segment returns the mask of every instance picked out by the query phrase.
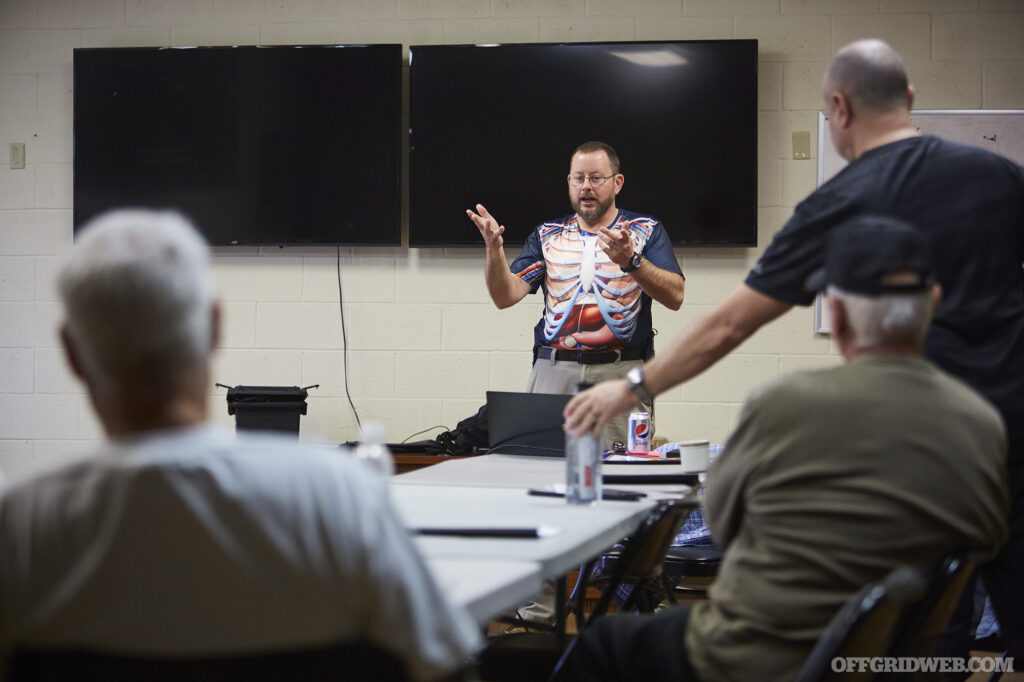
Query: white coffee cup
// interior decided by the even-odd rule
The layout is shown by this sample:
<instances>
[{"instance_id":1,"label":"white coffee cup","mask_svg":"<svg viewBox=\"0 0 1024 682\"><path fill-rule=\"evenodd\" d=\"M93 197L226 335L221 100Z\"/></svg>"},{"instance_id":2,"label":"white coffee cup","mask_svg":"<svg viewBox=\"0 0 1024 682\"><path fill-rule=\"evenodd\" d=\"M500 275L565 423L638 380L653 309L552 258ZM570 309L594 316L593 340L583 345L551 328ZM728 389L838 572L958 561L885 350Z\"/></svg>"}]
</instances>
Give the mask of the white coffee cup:
<instances>
[{"instance_id":1,"label":"white coffee cup","mask_svg":"<svg viewBox=\"0 0 1024 682\"><path fill-rule=\"evenodd\" d=\"M693 472L701 472L706 470L709 465L709 460L710 444L708 440L696 440L678 443L680 454L680 462L684 471Z\"/></svg>"}]
</instances>

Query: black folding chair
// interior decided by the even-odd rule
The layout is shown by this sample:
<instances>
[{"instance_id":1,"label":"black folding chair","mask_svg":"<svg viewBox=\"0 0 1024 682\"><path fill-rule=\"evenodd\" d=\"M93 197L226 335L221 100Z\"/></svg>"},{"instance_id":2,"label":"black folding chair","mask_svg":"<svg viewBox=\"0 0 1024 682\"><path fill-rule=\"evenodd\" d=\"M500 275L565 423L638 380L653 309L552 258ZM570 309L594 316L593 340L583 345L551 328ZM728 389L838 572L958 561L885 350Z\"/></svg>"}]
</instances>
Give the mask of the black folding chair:
<instances>
[{"instance_id":1,"label":"black folding chair","mask_svg":"<svg viewBox=\"0 0 1024 682\"><path fill-rule=\"evenodd\" d=\"M928 578L927 590L919 602L907 612L888 655L904 657L925 657L935 655L935 647L947 628L952 614L963 590L978 564L991 553L970 551L960 551L948 555Z\"/></svg>"},{"instance_id":2,"label":"black folding chair","mask_svg":"<svg viewBox=\"0 0 1024 682\"><path fill-rule=\"evenodd\" d=\"M576 614L577 628L581 631L607 610L619 586L629 584L634 588L624 608L630 608L635 601L643 599L640 594L643 584L661 579L665 553L689 512L700 504L694 499L661 501L651 510L632 535L622 543L621 548L607 556L608 577L598 581L605 591L589 618L585 617L583 599L595 561L589 562L583 567L570 600ZM566 648L572 641L559 632L530 633L499 634L491 638L479 657L479 673L481 679L493 682L523 682L547 680ZM643 610L652 610L656 604L641 603Z\"/></svg>"},{"instance_id":3,"label":"black folding chair","mask_svg":"<svg viewBox=\"0 0 1024 682\"><path fill-rule=\"evenodd\" d=\"M716 545L695 545L693 546L670 547L665 559L664 571L667 577L682 580L697 578L715 578L724 555L722 549ZM687 584L676 584L675 591L701 595L707 595L707 585Z\"/></svg>"},{"instance_id":4,"label":"black folding chair","mask_svg":"<svg viewBox=\"0 0 1024 682\"><path fill-rule=\"evenodd\" d=\"M795 682L854 682L873 679L874 673L869 670L837 671L832 664L835 658L883 656L888 651L899 622L909 605L914 604L925 594L926 580L920 572L906 567L898 567L880 582L867 585L853 595L833 617L806 661Z\"/></svg>"},{"instance_id":5,"label":"black folding chair","mask_svg":"<svg viewBox=\"0 0 1024 682\"><path fill-rule=\"evenodd\" d=\"M651 596L652 592L661 594L658 589L648 589L656 586L663 590L670 602L675 604L671 586L664 572L666 555L681 526L692 511L700 505L694 496L678 500L663 500L656 505L634 533L620 545L590 563L600 565L602 577L593 581L602 591L602 596L588 618L592 620L605 614L620 588L625 585L630 586L629 594L622 603L621 610L630 612L634 607L641 612L652 612L658 605ZM593 571L592 564L581 573L584 577L582 591L587 587L587 578ZM582 622L584 617L580 604L582 600L576 600L577 622Z\"/></svg>"}]
</instances>

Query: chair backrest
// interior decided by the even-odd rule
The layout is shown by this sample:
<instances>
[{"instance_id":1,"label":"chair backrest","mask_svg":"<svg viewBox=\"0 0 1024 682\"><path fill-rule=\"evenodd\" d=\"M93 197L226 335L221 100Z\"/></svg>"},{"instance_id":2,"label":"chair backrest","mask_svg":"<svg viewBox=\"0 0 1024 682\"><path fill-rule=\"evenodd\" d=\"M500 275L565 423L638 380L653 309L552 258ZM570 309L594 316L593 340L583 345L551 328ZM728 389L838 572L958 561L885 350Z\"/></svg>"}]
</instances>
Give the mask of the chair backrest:
<instances>
[{"instance_id":1,"label":"chair backrest","mask_svg":"<svg viewBox=\"0 0 1024 682\"><path fill-rule=\"evenodd\" d=\"M8 681L13 682L64 682L68 680L79 682L287 682L293 680L309 680L359 682L404 682L409 679L402 663L397 657L371 644L358 641L302 650L219 657L155 657L58 649L18 649L13 655L8 666Z\"/></svg>"},{"instance_id":2,"label":"chair backrest","mask_svg":"<svg viewBox=\"0 0 1024 682\"><path fill-rule=\"evenodd\" d=\"M934 655L935 647L941 635L945 632L960 595L977 565L990 554L976 551L960 551L948 555L928 578L927 590L922 598L906 613L888 655L904 657L924 657Z\"/></svg>"},{"instance_id":3,"label":"chair backrest","mask_svg":"<svg viewBox=\"0 0 1024 682\"><path fill-rule=\"evenodd\" d=\"M888 651L899 622L909 605L917 603L926 592L926 578L919 572L906 567L898 567L881 582L869 584L850 597L833 617L806 661L797 678L797 682L820 682L831 681L854 682L871 679L875 674L870 671L847 671L842 665L838 671L832 664L835 658L884 656Z\"/></svg>"},{"instance_id":4,"label":"chair backrest","mask_svg":"<svg viewBox=\"0 0 1024 682\"><path fill-rule=\"evenodd\" d=\"M691 511L699 506L699 502L691 496L680 500L661 500L644 519L634 534L627 538L617 559L614 563L608 585L603 590L602 597L591 613L591 618L604 615L619 586L626 583L637 584L657 578L662 574L666 554L684 521Z\"/></svg>"}]
</instances>

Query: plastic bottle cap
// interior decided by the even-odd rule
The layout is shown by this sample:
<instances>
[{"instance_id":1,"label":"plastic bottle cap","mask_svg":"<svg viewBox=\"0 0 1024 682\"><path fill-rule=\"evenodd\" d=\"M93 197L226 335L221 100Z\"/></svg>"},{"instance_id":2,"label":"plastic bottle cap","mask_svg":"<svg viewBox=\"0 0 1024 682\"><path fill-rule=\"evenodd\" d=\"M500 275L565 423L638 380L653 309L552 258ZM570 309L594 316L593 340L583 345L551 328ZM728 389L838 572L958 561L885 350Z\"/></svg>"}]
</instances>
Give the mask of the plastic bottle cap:
<instances>
[{"instance_id":1,"label":"plastic bottle cap","mask_svg":"<svg viewBox=\"0 0 1024 682\"><path fill-rule=\"evenodd\" d=\"M363 442L376 442L378 443L383 441L384 433L383 423L378 422L365 422L360 429L360 440Z\"/></svg>"}]
</instances>

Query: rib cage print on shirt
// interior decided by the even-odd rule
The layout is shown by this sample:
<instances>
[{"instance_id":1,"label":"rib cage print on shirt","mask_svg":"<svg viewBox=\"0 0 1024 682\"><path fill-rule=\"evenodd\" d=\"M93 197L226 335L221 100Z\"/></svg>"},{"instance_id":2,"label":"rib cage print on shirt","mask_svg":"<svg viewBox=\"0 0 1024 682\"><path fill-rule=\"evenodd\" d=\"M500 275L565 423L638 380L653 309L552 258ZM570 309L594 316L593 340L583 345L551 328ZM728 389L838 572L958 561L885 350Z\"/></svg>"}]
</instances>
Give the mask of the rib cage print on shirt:
<instances>
[{"instance_id":1,"label":"rib cage print on shirt","mask_svg":"<svg viewBox=\"0 0 1024 682\"><path fill-rule=\"evenodd\" d=\"M581 230L574 215L569 221L546 223L538 230L544 261L536 263L516 274L529 283L544 274L545 302L543 337L549 345L560 348L579 349L623 348L633 333L641 307L641 288L631 276L623 272L601 249L596 235ZM645 217L628 220L620 218L612 227L625 230L630 236L635 252L642 252L657 222Z\"/></svg>"}]
</instances>

